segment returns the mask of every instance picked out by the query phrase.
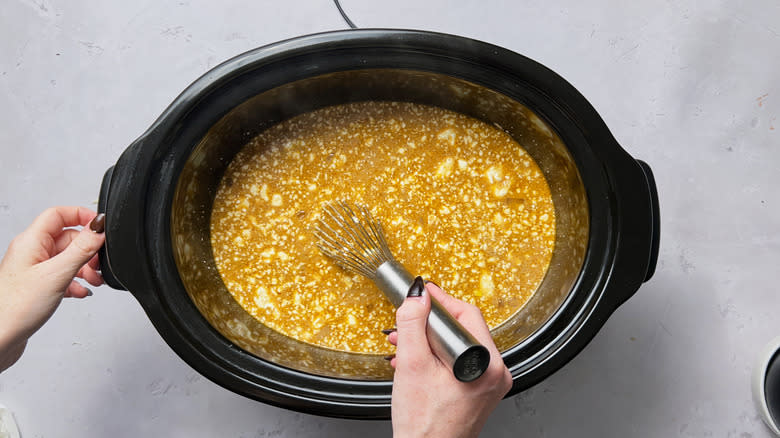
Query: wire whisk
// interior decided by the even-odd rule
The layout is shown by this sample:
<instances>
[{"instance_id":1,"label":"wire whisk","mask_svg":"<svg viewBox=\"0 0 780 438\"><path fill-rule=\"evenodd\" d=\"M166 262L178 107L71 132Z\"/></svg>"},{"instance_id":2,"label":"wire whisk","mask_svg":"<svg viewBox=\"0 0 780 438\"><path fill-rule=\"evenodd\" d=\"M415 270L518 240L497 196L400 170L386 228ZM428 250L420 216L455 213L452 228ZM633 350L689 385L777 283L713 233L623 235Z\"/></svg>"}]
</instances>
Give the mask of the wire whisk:
<instances>
[{"instance_id":1,"label":"wire whisk","mask_svg":"<svg viewBox=\"0 0 780 438\"><path fill-rule=\"evenodd\" d=\"M326 203L314 231L317 245L321 252L332 259L340 266L346 270L360 274L372 280L395 307L400 307L412 288L423 288L422 278L414 276L401 264L397 261L390 250L381 223L373 217L366 206L353 205L345 201L337 201L332 203ZM430 346L439 359L451 367L456 378L462 381L472 381L482 375L489 364L490 358L488 350L483 346L431 296L431 312L428 319L427 335Z\"/></svg>"},{"instance_id":2,"label":"wire whisk","mask_svg":"<svg viewBox=\"0 0 780 438\"><path fill-rule=\"evenodd\" d=\"M340 266L350 271L361 274L373 280L376 275L376 269L384 263L395 260L389 249L381 223L373 219L371 214L365 206L351 206L342 200L334 203L323 205L323 214L318 223L314 233L317 238L317 245L324 254L331 258Z\"/></svg>"}]
</instances>

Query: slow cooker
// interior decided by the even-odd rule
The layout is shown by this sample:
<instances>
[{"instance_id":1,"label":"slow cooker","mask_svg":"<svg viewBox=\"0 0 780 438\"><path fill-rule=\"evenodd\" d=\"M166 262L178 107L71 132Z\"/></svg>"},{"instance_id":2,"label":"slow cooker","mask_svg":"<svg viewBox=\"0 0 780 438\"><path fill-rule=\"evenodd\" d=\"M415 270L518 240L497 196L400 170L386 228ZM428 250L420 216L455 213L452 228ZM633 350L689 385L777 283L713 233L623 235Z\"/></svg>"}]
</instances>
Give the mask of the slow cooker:
<instances>
[{"instance_id":1,"label":"slow cooker","mask_svg":"<svg viewBox=\"0 0 780 438\"><path fill-rule=\"evenodd\" d=\"M538 163L550 185L556 212L556 238L552 261L545 278L527 306L491 332L513 377L512 395L542 381L574 357L592 339L613 311L653 275L658 252L659 218L657 195L650 167L623 151L591 104L566 81L539 63L497 46L457 36L419 31L370 29L330 32L291 39L244 53L217 66L186 88L143 135L132 143L103 177L98 210L106 214L106 243L100 254L101 271L108 286L132 292L162 337L179 356L200 373L229 390L266 403L313 414L360 419L389 419L393 369L379 355L355 354L321 348L291 339L261 324L241 308L226 289L215 266L209 239L210 208L221 176L235 154L253 137L274 124L302 113L335 104L371 100L415 102L453 110L498 126L518 141Z\"/></svg>"}]
</instances>

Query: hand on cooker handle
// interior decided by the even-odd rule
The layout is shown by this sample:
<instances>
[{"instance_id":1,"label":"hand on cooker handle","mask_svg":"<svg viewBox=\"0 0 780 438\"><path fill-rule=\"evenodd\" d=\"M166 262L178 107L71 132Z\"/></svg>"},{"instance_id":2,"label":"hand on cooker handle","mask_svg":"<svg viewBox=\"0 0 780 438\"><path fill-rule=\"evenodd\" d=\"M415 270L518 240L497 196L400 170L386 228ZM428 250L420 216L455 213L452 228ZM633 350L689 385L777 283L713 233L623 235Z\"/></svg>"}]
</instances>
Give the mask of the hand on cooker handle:
<instances>
[{"instance_id":1,"label":"hand on cooker handle","mask_svg":"<svg viewBox=\"0 0 780 438\"><path fill-rule=\"evenodd\" d=\"M92 293L73 279L78 276L94 286L100 286L104 282L98 271L98 260L95 254L104 243L105 216L88 209L79 207L55 207L46 210L23 232L14 238L0 264L0 373L16 362L23 352L27 341L53 314L63 297L84 298ZM84 226L80 231L72 227Z\"/></svg>"},{"instance_id":2,"label":"hand on cooker handle","mask_svg":"<svg viewBox=\"0 0 780 438\"><path fill-rule=\"evenodd\" d=\"M490 414L512 386L512 379L493 341L488 328L478 308L448 295L435 284L428 282L421 297L407 297L396 313L397 330L388 335L388 341L397 346L396 354L391 363L395 370L392 394L391 413L394 438L425 437L460 438L477 437ZM431 305L430 295L437 300L479 341L490 351L491 359L489 367L481 377L474 381L466 383L458 381L454 376L451 369L439 361L430 349L426 335L426 324Z\"/></svg>"}]
</instances>

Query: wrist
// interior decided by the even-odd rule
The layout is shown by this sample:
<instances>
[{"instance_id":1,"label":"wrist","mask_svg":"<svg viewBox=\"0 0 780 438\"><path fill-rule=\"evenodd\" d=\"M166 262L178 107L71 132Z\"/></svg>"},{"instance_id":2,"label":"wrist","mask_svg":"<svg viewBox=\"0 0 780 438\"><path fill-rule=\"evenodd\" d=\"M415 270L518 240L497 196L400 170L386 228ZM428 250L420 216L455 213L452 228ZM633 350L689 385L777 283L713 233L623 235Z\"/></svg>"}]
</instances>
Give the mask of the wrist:
<instances>
[{"instance_id":1,"label":"wrist","mask_svg":"<svg viewBox=\"0 0 780 438\"><path fill-rule=\"evenodd\" d=\"M14 344L8 348L0 350L0 373L1 373L17 362L23 353L26 347L27 342L25 339L24 341Z\"/></svg>"},{"instance_id":2,"label":"wrist","mask_svg":"<svg viewBox=\"0 0 780 438\"><path fill-rule=\"evenodd\" d=\"M28 339L25 337L13 334L7 327L0 327L0 374L17 361L24 351Z\"/></svg>"},{"instance_id":3,"label":"wrist","mask_svg":"<svg viewBox=\"0 0 780 438\"><path fill-rule=\"evenodd\" d=\"M18 329L15 318L8 315L4 308L0 308L0 336L0 372L5 370L18 360L25 348L28 337L26 336Z\"/></svg>"},{"instance_id":4,"label":"wrist","mask_svg":"<svg viewBox=\"0 0 780 438\"><path fill-rule=\"evenodd\" d=\"M462 422L443 420L442 424L434 427L426 427L422 425L418 425L411 431L404 427L397 431L394 426L392 438L478 438L481 428L480 426L470 421Z\"/></svg>"}]
</instances>

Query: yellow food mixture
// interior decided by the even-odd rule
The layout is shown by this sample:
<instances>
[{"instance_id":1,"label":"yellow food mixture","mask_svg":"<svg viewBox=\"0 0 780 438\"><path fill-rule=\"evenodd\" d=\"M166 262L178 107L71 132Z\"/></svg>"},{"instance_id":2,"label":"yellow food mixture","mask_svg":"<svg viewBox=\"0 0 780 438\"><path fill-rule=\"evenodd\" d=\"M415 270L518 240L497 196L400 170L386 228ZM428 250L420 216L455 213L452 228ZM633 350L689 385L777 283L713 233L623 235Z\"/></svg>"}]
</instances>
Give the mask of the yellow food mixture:
<instances>
[{"instance_id":1,"label":"yellow food mixture","mask_svg":"<svg viewBox=\"0 0 780 438\"><path fill-rule=\"evenodd\" d=\"M266 325L286 335L311 344L351 352L384 354L392 350L381 330L394 327L394 309L370 280L344 270L319 252L312 232L324 202L340 200L366 205L383 226L393 255L411 272L436 282L452 295L478 306L492 329L508 319L524 305L542 281L550 261L555 239L555 216L549 188L540 168L518 143L500 129L473 118L436 107L401 102L362 102L324 108L289 119L258 135L236 155L223 176L214 201L211 220L211 240L215 262L228 290L249 313Z\"/></svg>"}]
</instances>

